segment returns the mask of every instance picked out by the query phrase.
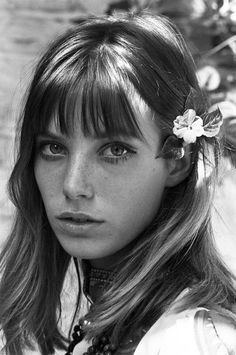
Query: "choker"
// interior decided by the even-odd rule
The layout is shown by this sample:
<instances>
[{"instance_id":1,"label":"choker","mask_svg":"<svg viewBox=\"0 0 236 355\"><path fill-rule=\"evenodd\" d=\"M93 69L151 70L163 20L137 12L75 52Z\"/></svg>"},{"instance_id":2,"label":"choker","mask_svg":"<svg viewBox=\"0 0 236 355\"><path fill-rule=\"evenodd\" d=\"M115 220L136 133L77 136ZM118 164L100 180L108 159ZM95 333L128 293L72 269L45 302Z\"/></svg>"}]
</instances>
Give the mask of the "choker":
<instances>
[{"instance_id":1,"label":"choker","mask_svg":"<svg viewBox=\"0 0 236 355\"><path fill-rule=\"evenodd\" d=\"M112 271L102 270L104 269L95 268L84 262L83 266L84 278L83 287L83 291L88 300L93 303L93 300L95 300L99 298L104 291L104 290L108 288L113 284L116 274L116 273Z\"/></svg>"}]
</instances>

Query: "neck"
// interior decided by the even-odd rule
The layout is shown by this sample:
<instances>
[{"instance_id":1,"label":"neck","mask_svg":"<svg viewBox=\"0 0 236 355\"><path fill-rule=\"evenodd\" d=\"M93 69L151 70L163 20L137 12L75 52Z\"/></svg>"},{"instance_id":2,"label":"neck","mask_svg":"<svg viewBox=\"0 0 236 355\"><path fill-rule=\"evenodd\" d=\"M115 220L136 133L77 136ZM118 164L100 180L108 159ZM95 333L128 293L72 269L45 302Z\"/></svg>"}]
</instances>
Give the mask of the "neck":
<instances>
[{"instance_id":1,"label":"neck","mask_svg":"<svg viewBox=\"0 0 236 355\"><path fill-rule=\"evenodd\" d=\"M121 266L124 264L125 260L131 260L128 257L131 253L134 246L135 246L137 242L138 241L134 240L116 252L110 255L102 257L103 258L90 259L89 262L92 267L110 271L115 271L121 269Z\"/></svg>"}]
</instances>

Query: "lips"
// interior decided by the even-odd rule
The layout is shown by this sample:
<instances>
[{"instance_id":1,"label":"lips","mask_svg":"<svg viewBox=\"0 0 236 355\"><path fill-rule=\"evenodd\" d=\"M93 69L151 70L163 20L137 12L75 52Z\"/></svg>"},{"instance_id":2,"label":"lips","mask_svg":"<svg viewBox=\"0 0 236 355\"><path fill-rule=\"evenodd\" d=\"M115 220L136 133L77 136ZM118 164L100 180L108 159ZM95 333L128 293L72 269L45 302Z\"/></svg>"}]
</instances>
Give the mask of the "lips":
<instances>
[{"instance_id":1,"label":"lips","mask_svg":"<svg viewBox=\"0 0 236 355\"><path fill-rule=\"evenodd\" d=\"M96 233L100 227L105 221L94 217L88 214L80 212L65 212L55 217L58 221L55 226L57 231L61 232L65 235L69 235L77 237L82 236L87 236L91 234Z\"/></svg>"},{"instance_id":2,"label":"lips","mask_svg":"<svg viewBox=\"0 0 236 355\"><path fill-rule=\"evenodd\" d=\"M63 219L69 221L80 224L94 223L98 223L94 221L93 220L85 219L80 219L68 218Z\"/></svg>"},{"instance_id":3,"label":"lips","mask_svg":"<svg viewBox=\"0 0 236 355\"><path fill-rule=\"evenodd\" d=\"M88 214L79 212L65 212L61 214L56 217L60 220L77 223L79 224L96 223L101 223L105 221L98 219Z\"/></svg>"}]
</instances>

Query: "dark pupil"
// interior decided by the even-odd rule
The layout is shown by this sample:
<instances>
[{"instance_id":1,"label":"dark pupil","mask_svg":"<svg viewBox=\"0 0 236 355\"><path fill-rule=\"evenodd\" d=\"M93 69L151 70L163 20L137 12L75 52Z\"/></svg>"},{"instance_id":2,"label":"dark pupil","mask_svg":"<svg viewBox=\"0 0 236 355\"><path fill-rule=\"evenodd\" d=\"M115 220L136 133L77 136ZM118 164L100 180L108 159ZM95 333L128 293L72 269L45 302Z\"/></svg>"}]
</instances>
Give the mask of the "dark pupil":
<instances>
[{"instance_id":1,"label":"dark pupil","mask_svg":"<svg viewBox=\"0 0 236 355\"><path fill-rule=\"evenodd\" d=\"M114 145L111 149L112 154L116 156L121 156L123 154L124 150L125 149L117 145L115 147Z\"/></svg>"},{"instance_id":2,"label":"dark pupil","mask_svg":"<svg viewBox=\"0 0 236 355\"><path fill-rule=\"evenodd\" d=\"M55 144L51 144L50 149L52 153L57 154L55 153L60 153L61 151L61 149L59 145Z\"/></svg>"}]
</instances>

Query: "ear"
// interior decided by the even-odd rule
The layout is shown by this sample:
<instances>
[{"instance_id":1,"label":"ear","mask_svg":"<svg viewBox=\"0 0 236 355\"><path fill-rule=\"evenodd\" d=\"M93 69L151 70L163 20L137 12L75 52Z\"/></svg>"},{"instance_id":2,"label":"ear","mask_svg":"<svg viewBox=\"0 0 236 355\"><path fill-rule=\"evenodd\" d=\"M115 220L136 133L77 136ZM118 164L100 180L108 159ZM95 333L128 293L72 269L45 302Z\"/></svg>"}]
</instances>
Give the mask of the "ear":
<instances>
[{"instance_id":1,"label":"ear","mask_svg":"<svg viewBox=\"0 0 236 355\"><path fill-rule=\"evenodd\" d=\"M183 157L180 159L174 159L174 158L166 160L168 172L169 172L166 182L166 186L168 187L172 187L177 185L185 179L188 175L190 170L191 164L191 160L190 145L189 145L184 148L185 153Z\"/></svg>"}]
</instances>

